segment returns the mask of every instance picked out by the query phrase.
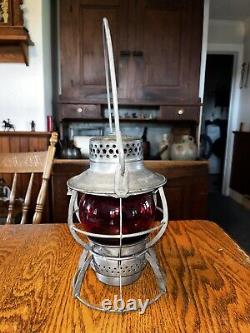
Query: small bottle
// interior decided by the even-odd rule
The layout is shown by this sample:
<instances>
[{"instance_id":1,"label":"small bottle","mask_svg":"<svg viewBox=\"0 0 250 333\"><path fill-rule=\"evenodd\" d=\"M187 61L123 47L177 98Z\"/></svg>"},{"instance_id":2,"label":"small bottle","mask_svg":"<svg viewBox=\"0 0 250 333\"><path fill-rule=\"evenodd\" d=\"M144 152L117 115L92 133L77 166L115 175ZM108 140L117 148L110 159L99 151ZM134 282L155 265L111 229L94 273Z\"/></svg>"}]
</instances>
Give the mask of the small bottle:
<instances>
[{"instance_id":1,"label":"small bottle","mask_svg":"<svg viewBox=\"0 0 250 333\"><path fill-rule=\"evenodd\" d=\"M52 132L53 130L53 120L52 116L47 116L47 130L48 132Z\"/></svg>"},{"instance_id":2,"label":"small bottle","mask_svg":"<svg viewBox=\"0 0 250 333\"><path fill-rule=\"evenodd\" d=\"M143 145L143 155L144 159L149 159L150 153L150 143L147 139L147 132L148 128L146 127L145 126L142 137Z\"/></svg>"}]
</instances>

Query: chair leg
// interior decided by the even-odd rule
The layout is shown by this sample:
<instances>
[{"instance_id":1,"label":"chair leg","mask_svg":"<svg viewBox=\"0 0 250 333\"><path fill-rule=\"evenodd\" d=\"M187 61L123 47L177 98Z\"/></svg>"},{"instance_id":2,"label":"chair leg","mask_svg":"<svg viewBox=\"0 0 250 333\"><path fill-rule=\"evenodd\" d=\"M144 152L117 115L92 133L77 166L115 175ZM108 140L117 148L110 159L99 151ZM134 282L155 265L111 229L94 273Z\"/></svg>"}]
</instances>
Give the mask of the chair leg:
<instances>
[{"instance_id":1,"label":"chair leg","mask_svg":"<svg viewBox=\"0 0 250 333\"><path fill-rule=\"evenodd\" d=\"M38 197L32 223L35 224L39 224L41 221L43 209L45 202L46 192L48 184L48 179L43 178L42 183L42 185L40 191L38 195Z\"/></svg>"},{"instance_id":2,"label":"chair leg","mask_svg":"<svg viewBox=\"0 0 250 333\"><path fill-rule=\"evenodd\" d=\"M22 215L21 224L25 224L27 221L27 217L30 204L31 200L32 187L34 178L34 173L32 173L30 178L26 194L25 199L23 204Z\"/></svg>"},{"instance_id":3,"label":"chair leg","mask_svg":"<svg viewBox=\"0 0 250 333\"><path fill-rule=\"evenodd\" d=\"M9 203L8 210L8 214L6 222L6 224L12 224L13 222L13 218L12 218L14 207L16 193L17 177L17 173L15 173L14 176L11 190Z\"/></svg>"}]
</instances>

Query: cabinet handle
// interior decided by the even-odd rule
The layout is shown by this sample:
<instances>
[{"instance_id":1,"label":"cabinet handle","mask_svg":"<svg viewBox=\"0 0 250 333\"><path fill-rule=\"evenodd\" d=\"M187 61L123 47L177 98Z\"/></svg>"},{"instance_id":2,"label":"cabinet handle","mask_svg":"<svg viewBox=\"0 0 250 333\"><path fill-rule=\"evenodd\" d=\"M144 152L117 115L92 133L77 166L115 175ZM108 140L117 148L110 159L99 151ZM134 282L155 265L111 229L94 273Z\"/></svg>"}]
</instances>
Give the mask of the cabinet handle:
<instances>
[{"instance_id":1,"label":"cabinet handle","mask_svg":"<svg viewBox=\"0 0 250 333\"><path fill-rule=\"evenodd\" d=\"M134 50L133 52L133 56L138 57L143 57L143 52L142 51L138 51Z\"/></svg>"},{"instance_id":2,"label":"cabinet handle","mask_svg":"<svg viewBox=\"0 0 250 333\"><path fill-rule=\"evenodd\" d=\"M120 56L125 56L123 57L130 56L131 55L131 51L127 50L123 50L121 51L120 52Z\"/></svg>"},{"instance_id":3,"label":"cabinet handle","mask_svg":"<svg viewBox=\"0 0 250 333\"><path fill-rule=\"evenodd\" d=\"M177 111L178 115L183 115L184 111L184 109L180 109Z\"/></svg>"},{"instance_id":4,"label":"cabinet handle","mask_svg":"<svg viewBox=\"0 0 250 333\"><path fill-rule=\"evenodd\" d=\"M84 111L82 107L79 107L75 110L79 113L82 113Z\"/></svg>"}]
</instances>

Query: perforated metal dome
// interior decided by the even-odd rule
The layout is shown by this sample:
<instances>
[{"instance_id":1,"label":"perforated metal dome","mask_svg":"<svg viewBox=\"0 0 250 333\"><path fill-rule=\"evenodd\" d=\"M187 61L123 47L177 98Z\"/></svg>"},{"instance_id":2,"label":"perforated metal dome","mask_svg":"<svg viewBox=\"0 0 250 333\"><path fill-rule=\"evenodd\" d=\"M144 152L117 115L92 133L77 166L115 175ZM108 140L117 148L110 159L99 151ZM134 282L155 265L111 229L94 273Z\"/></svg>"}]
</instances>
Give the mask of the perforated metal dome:
<instances>
[{"instance_id":1,"label":"perforated metal dome","mask_svg":"<svg viewBox=\"0 0 250 333\"><path fill-rule=\"evenodd\" d=\"M160 175L145 168L143 161L143 148L142 139L124 136L122 138L125 166L125 172L122 178L119 173L120 169L119 156L119 150L115 136L105 136L90 139L89 151L90 149L90 168L79 175L72 178L67 183L68 187L79 192L105 196L122 197L150 192L165 184L166 180L164 176Z\"/></svg>"},{"instance_id":2,"label":"perforated metal dome","mask_svg":"<svg viewBox=\"0 0 250 333\"><path fill-rule=\"evenodd\" d=\"M89 151L89 157L91 161L98 162L116 162L119 157L119 149L117 145L116 138L114 135L103 137L95 137L90 140ZM143 147L142 142L140 138L126 136L122 136L123 145L124 149L124 155L127 163L128 161L143 160Z\"/></svg>"}]
</instances>

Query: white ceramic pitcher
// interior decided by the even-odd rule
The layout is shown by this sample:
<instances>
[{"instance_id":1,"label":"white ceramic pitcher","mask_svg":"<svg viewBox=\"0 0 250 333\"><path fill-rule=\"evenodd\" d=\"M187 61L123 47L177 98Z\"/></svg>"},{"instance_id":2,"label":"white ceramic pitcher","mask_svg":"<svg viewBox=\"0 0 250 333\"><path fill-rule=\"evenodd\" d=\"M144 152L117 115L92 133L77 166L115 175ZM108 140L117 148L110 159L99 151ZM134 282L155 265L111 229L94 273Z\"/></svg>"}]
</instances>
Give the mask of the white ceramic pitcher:
<instances>
[{"instance_id":1,"label":"white ceramic pitcher","mask_svg":"<svg viewBox=\"0 0 250 333\"><path fill-rule=\"evenodd\" d=\"M171 159L174 160L195 160L197 157L197 146L194 141L193 137L189 135L182 135L179 142L173 143L171 147Z\"/></svg>"}]
</instances>

